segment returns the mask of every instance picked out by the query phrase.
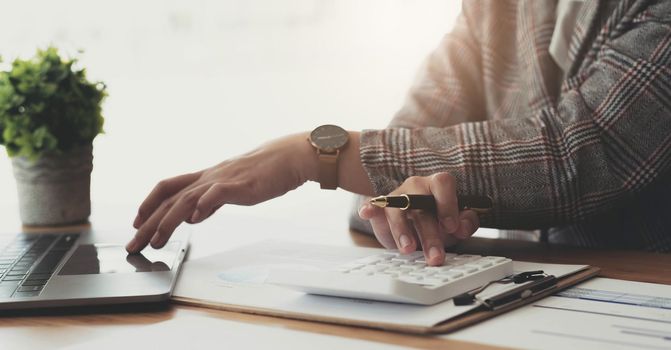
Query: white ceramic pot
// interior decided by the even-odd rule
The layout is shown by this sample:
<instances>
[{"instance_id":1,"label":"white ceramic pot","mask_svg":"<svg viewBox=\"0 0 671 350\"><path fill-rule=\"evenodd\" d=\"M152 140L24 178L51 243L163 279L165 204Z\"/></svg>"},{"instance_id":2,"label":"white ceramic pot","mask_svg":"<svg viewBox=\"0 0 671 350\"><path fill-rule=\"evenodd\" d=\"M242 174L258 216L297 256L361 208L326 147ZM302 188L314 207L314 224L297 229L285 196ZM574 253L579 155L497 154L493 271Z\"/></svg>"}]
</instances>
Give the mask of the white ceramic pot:
<instances>
[{"instance_id":1,"label":"white ceramic pot","mask_svg":"<svg viewBox=\"0 0 671 350\"><path fill-rule=\"evenodd\" d=\"M20 214L23 224L31 226L47 226L83 223L87 221L91 213L90 194L90 177L92 169L92 145L87 145L62 154L48 154L35 161L22 157L12 157L13 170L17 185Z\"/></svg>"}]
</instances>

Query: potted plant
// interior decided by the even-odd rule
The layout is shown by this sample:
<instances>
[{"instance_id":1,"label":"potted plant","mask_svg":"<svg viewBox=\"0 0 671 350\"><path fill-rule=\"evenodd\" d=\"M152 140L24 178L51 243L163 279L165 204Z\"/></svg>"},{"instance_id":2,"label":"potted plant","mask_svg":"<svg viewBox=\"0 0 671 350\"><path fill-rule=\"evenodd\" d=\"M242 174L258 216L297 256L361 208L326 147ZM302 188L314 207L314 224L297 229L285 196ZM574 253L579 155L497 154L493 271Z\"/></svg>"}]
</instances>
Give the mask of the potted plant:
<instances>
[{"instance_id":1,"label":"potted plant","mask_svg":"<svg viewBox=\"0 0 671 350\"><path fill-rule=\"evenodd\" d=\"M14 60L9 70L0 72L0 144L4 145L8 154L11 158L18 191L21 218L24 225L61 225L86 222L90 214L90 176L92 168L92 141L102 130L104 120L101 114L101 104L106 96L105 85L99 82L89 82L86 77L85 70L73 67L77 60L61 58L56 48L50 47L44 50L38 50L34 58L26 60L18 59Z\"/></svg>"}]
</instances>

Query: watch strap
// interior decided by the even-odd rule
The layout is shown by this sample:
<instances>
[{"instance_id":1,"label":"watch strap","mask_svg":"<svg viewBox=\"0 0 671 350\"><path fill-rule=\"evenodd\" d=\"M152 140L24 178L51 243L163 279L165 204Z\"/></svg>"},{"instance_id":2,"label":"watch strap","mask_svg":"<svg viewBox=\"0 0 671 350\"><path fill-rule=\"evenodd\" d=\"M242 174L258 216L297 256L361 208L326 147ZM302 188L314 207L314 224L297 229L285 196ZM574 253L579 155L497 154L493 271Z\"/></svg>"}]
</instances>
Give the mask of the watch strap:
<instances>
[{"instance_id":1,"label":"watch strap","mask_svg":"<svg viewBox=\"0 0 671 350\"><path fill-rule=\"evenodd\" d=\"M333 190L337 189L338 185L338 161L339 151L332 153L325 153L319 152L318 156L319 160L319 180L321 189L329 189Z\"/></svg>"}]
</instances>

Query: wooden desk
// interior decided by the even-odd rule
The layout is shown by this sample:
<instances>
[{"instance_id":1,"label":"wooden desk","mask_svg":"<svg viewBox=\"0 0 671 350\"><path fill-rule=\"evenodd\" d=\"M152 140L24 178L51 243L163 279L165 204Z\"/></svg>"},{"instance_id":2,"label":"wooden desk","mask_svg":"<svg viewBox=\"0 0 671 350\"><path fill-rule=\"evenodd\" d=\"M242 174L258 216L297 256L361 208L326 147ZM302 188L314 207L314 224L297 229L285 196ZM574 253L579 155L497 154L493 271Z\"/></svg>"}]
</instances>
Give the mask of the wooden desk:
<instances>
[{"instance_id":1,"label":"wooden desk","mask_svg":"<svg viewBox=\"0 0 671 350\"><path fill-rule=\"evenodd\" d=\"M181 317L200 317L217 318L240 322L286 327L291 329L374 341L428 349L448 346L455 349L491 349L485 345L442 339L436 337L405 335L374 330L290 320L264 316L250 315L169 304L150 309L138 307L91 310L79 309L33 312L21 312L0 317L0 338L3 348L47 348L77 343L84 337L106 336L115 331L142 324L150 324ZM458 247L457 251L507 256L515 259L557 263L576 263L587 264L602 267L602 277L671 284L671 255L667 255L628 251L605 251L568 248L525 242L473 238ZM343 234L343 238L349 239L349 244L374 247L379 245L372 237L351 231L349 236Z\"/></svg>"}]
</instances>

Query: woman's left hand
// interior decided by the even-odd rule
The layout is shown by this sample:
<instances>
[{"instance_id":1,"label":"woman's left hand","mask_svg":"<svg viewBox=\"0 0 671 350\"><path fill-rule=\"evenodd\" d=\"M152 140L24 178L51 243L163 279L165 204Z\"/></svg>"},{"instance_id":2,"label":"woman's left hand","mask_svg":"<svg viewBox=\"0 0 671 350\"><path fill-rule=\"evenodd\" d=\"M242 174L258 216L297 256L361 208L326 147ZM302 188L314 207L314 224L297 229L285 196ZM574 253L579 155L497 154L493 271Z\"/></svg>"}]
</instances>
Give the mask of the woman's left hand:
<instances>
[{"instance_id":1,"label":"woman's left hand","mask_svg":"<svg viewBox=\"0 0 671 350\"><path fill-rule=\"evenodd\" d=\"M401 253L406 254L413 252L421 245L428 265L437 266L443 264L445 257L444 247L454 245L457 241L470 237L479 227L480 223L477 213L471 210L459 211L457 198L455 177L445 172L423 177L417 176L409 177L394 191L389 195L412 194L429 194L435 196L437 209L435 213L422 210L402 210L395 208L380 208L366 203L359 209L359 214L362 219L369 220L372 226L376 237L381 244L389 249L397 248Z\"/></svg>"}]
</instances>

